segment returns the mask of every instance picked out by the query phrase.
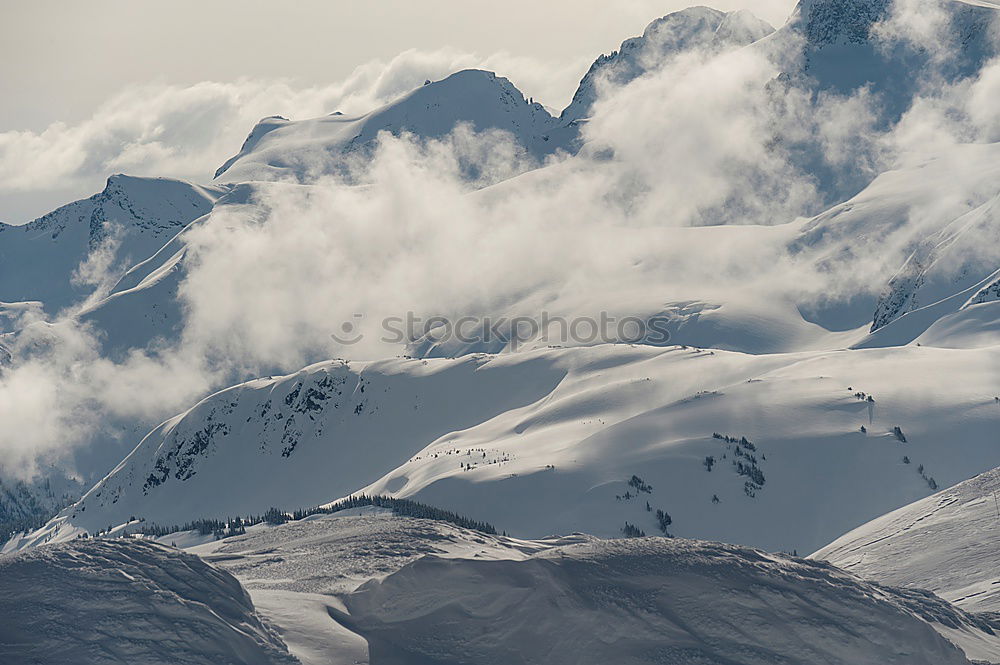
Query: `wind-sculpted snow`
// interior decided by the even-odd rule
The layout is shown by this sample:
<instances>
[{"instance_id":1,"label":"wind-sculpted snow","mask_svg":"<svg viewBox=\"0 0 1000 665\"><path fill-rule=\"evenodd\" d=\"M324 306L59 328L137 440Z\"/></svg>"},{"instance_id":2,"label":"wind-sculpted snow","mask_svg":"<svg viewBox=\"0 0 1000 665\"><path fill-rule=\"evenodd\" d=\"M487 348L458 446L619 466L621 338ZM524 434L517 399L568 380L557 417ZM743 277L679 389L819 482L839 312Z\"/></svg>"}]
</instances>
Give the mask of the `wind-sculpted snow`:
<instances>
[{"instance_id":1,"label":"wind-sculpted snow","mask_svg":"<svg viewBox=\"0 0 1000 665\"><path fill-rule=\"evenodd\" d=\"M47 665L111 663L273 665L295 663L278 636L259 619L249 597L235 577L209 566L198 557L152 543L139 541L87 539L0 557L0 661L8 665L43 663Z\"/></svg>"},{"instance_id":2,"label":"wind-sculpted snow","mask_svg":"<svg viewBox=\"0 0 1000 665\"><path fill-rule=\"evenodd\" d=\"M824 663L934 665L969 663L960 650L942 638L926 620L891 590L865 583L830 566L722 544L653 538L633 540L597 541L548 549L521 560L484 560L423 557L380 581L369 582L344 600L348 613L331 610L333 616L368 639L372 662L391 664L611 663L729 664Z\"/></svg>"},{"instance_id":3,"label":"wind-sculpted snow","mask_svg":"<svg viewBox=\"0 0 1000 665\"><path fill-rule=\"evenodd\" d=\"M396 516L365 507L278 525L253 525L245 534L194 546L189 549L243 580L259 611L280 630L291 652L306 665L349 665L353 663L508 663L512 662L731 663L771 662L792 663L878 663L880 656L904 662L964 662L933 630L964 647L995 648L1000 643L991 618L968 614L926 591L892 589L864 582L829 565L722 544L669 539L603 541L584 534L534 540L484 534L437 521ZM189 534L166 536L182 543Z\"/></svg>"}]
</instances>

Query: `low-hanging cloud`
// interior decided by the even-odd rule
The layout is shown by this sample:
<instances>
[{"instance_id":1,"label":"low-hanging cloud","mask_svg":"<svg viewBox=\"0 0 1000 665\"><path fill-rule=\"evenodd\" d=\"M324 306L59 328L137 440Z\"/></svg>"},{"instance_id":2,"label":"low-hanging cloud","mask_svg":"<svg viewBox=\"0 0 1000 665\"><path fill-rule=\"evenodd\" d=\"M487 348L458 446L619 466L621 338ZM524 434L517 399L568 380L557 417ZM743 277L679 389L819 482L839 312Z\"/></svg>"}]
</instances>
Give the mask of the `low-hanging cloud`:
<instances>
[{"instance_id":1,"label":"low-hanging cloud","mask_svg":"<svg viewBox=\"0 0 1000 665\"><path fill-rule=\"evenodd\" d=\"M205 183L226 159L237 152L249 129L262 117L278 114L291 118L315 117L338 111L350 114L364 114L422 84L426 80L438 80L460 69L476 67L500 71L514 80L528 95L552 95L552 103L561 103L586 67L586 62L547 63L505 53L482 56L450 49L423 51L412 49L388 61L375 60L357 67L347 79L325 86L301 87L289 82L246 79L233 82L203 82L188 86L154 84L130 87L104 103L91 117L77 123L56 122L41 131L0 131L0 194L28 196L30 211L0 210L0 221L26 221L26 214L38 214L65 202L66 191L76 192L79 198L92 194L110 173L169 176Z\"/></svg>"}]
</instances>

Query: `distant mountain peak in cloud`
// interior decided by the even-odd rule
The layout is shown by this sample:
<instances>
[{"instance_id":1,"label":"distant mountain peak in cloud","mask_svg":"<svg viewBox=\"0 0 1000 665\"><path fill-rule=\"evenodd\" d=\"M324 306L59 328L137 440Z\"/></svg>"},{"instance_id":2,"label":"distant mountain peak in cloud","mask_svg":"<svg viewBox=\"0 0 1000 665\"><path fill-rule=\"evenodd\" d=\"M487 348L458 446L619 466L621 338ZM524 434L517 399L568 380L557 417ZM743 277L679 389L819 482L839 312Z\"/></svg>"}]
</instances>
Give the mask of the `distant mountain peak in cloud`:
<instances>
[{"instance_id":1,"label":"distant mountain peak in cloud","mask_svg":"<svg viewBox=\"0 0 1000 665\"><path fill-rule=\"evenodd\" d=\"M510 133L531 156L538 160L567 145L549 136L556 127L556 121L541 104L528 99L506 78L485 70L467 69L421 86L392 102L361 116L334 114L308 120L290 121L277 115L263 119L252 130L239 153L225 163L216 173L216 179L227 182L280 179L290 177L301 182L347 169L348 158L371 149L380 133L384 131L394 135L409 132L422 139L437 139L447 136L459 123L466 123L475 131L502 130Z\"/></svg>"},{"instance_id":2,"label":"distant mountain peak in cloud","mask_svg":"<svg viewBox=\"0 0 1000 665\"><path fill-rule=\"evenodd\" d=\"M998 52L996 28L998 6L990 3L955 0L933 0L921 3L886 0L801 0L780 32L803 39L804 53L799 63L803 72L813 78L818 89L847 93L869 84L884 98L887 121L895 121L910 105L914 97L935 79L954 81L974 75Z\"/></svg>"},{"instance_id":3,"label":"distant mountain peak in cloud","mask_svg":"<svg viewBox=\"0 0 1000 665\"><path fill-rule=\"evenodd\" d=\"M640 36L625 40L617 51L598 57L582 80L571 102L559 117L562 122L571 122L588 116L598 96L598 87L601 80L614 85L623 85L658 67L669 57L695 49L717 51L750 44L773 32L773 27L744 9L727 13L703 6L698 6L668 14L651 22Z\"/></svg>"}]
</instances>

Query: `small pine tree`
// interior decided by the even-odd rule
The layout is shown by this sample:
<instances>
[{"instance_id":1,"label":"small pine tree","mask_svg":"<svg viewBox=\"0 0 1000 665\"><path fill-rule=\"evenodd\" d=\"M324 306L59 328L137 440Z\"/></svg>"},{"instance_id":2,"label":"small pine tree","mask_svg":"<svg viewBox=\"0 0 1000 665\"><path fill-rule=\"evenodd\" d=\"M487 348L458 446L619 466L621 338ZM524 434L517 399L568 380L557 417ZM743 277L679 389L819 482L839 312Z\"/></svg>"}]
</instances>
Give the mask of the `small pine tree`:
<instances>
[{"instance_id":1,"label":"small pine tree","mask_svg":"<svg viewBox=\"0 0 1000 665\"><path fill-rule=\"evenodd\" d=\"M661 509L657 509L656 514L657 523L659 528L664 535L669 535L667 528L672 524L672 519L670 515Z\"/></svg>"}]
</instances>

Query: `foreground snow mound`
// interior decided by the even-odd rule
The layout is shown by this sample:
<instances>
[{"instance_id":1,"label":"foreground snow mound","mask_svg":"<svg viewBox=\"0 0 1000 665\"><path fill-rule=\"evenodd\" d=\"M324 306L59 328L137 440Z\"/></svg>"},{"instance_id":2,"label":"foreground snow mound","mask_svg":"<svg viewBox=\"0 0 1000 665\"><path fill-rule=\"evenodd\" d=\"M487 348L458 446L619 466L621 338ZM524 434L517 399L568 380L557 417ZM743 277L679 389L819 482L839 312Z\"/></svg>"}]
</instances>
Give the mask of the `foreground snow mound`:
<instances>
[{"instance_id":1,"label":"foreground snow mound","mask_svg":"<svg viewBox=\"0 0 1000 665\"><path fill-rule=\"evenodd\" d=\"M31 552L0 557L0 662L10 665L21 663L71 664L96 663L274 664L294 662L278 637L261 623L247 594L235 578L212 567L196 557L152 543L127 540L82 540L72 543L37 549Z\"/></svg>"},{"instance_id":2,"label":"foreground snow mound","mask_svg":"<svg viewBox=\"0 0 1000 665\"><path fill-rule=\"evenodd\" d=\"M544 549L591 539L581 534L538 541L527 541L473 531L443 521L396 516L382 508L364 507L315 516L277 526L263 524L249 527L245 534L200 544L205 538L196 532L166 536L163 540L179 544L196 542L189 550L236 576L246 586L258 611L279 630L291 653L305 665L353 665L370 662L366 640L331 619L330 608L345 610L338 596L350 593L371 579L381 579L424 555L465 558L522 559Z\"/></svg>"},{"instance_id":3,"label":"foreground snow mound","mask_svg":"<svg viewBox=\"0 0 1000 665\"><path fill-rule=\"evenodd\" d=\"M1000 493L1000 469L995 469L880 517L850 532L813 554L813 558L826 560L866 578L895 585L930 589L964 609L979 611L1000 611L1000 589L997 585L1000 554L993 537L1000 525L998 497Z\"/></svg>"},{"instance_id":4,"label":"foreground snow mound","mask_svg":"<svg viewBox=\"0 0 1000 665\"><path fill-rule=\"evenodd\" d=\"M822 663L937 665L968 662L964 655L911 610L893 591L869 584L828 565L721 544L655 538L634 540L596 541L551 549L522 560L482 560L423 557L380 582L370 582L344 601L350 615L331 610L331 614L367 638L373 662L388 664L505 663L731 664Z\"/></svg>"}]
</instances>

